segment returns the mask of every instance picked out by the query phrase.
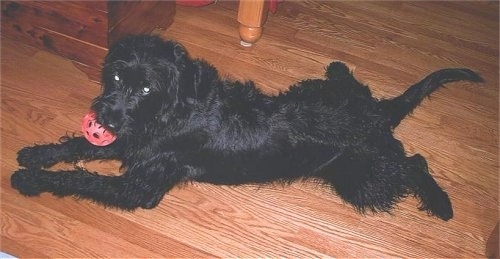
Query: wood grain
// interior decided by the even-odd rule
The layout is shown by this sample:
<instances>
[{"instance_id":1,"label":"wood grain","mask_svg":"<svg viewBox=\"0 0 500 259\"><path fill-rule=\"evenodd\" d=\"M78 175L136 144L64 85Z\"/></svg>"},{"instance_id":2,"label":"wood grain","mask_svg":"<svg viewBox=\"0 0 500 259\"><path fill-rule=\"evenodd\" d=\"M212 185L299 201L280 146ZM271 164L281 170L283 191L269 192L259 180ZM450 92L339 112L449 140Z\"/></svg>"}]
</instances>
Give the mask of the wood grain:
<instances>
[{"instance_id":1,"label":"wood grain","mask_svg":"<svg viewBox=\"0 0 500 259\"><path fill-rule=\"evenodd\" d=\"M101 65L109 47L118 40L131 34L150 33L157 28L166 28L172 23L175 12L175 2L170 1L44 1L1 1L2 18L1 22L2 35L20 42L43 49L74 61L76 67L85 72L92 80L99 81Z\"/></svg>"},{"instance_id":2,"label":"wood grain","mask_svg":"<svg viewBox=\"0 0 500 259\"><path fill-rule=\"evenodd\" d=\"M417 209L417 201L411 197L404 200L392 214L360 215L346 205L327 187L311 182L300 182L287 186L278 185L229 187L195 183L177 187L153 210L139 210L133 213L103 208L87 201L56 197L46 194L32 198L23 197L10 187L10 176L17 168L16 153L22 146L56 141L62 135L78 131L81 118L87 111L92 99L99 94L100 86L92 81L69 60L2 37L1 56L1 250L20 257L342 257L485 257L487 241L499 220L498 205L499 22L498 2L428 2L286 1L280 4L276 14L269 15L262 39L249 49L239 46L237 14L238 3L219 1L215 4L201 8L177 7L175 21L168 30L156 32L183 43L194 57L202 57L216 66L222 75L239 80L253 79L265 93L276 94L301 78L322 78L325 66L332 60L341 60L348 64L358 79L370 86L377 98L396 96L428 73L444 67L468 67L479 72L486 79L484 84L454 83L439 91L426 101L396 129L395 133L410 154L420 153L427 158L432 175L449 194L453 202L455 217L448 223L429 217ZM110 174L118 174L118 162L94 162L84 166ZM488 255L497 248L489 242ZM56 168L73 166L60 164Z\"/></svg>"},{"instance_id":3,"label":"wood grain","mask_svg":"<svg viewBox=\"0 0 500 259\"><path fill-rule=\"evenodd\" d=\"M48 4L43 2L28 1L18 2L12 2L6 1L2 3L3 18L1 22L6 23L1 29L10 29L17 28L25 33L24 37L33 41L37 39L31 31L39 28L43 28L49 31L54 31L69 37L100 46L107 46L108 17L108 13L106 9L102 10L103 2L88 2L86 6L77 2L65 1L59 1ZM18 34L10 33L13 36Z\"/></svg>"}]
</instances>

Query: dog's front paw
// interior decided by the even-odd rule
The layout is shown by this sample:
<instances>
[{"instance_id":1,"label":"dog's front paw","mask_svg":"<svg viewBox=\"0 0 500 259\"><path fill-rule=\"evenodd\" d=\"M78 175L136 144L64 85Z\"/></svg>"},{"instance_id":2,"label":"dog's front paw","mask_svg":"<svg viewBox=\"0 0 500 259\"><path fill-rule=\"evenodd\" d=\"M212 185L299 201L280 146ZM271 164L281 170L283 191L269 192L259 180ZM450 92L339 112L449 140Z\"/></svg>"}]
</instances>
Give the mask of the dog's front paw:
<instances>
[{"instance_id":1,"label":"dog's front paw","mask_svg":"<svg viewBox=\"0 0 500 259\"><path fill-rule=\"evenodd\" d=\"M21 169L13 173L11 177L11 186L16 189L22 194L28 196L33 196L38 195L43 192L40 180L40 172L35 170L25 169Z\"/></svg>"},{"instance_id":2,"label":"dog's front paw","mask_svg":"<svg viewBox=\"0 0 500 259\"><path fill-rule=\"evenodd\" d=\"M21 149L18 153L17 160L19 165L23 167L30 168L37 168L48 167L53 165L58 162L53 160L48 156L52 153L49 147L43 146L34 146L32 147L26 147Z\"/></svg>"}]
</instances>

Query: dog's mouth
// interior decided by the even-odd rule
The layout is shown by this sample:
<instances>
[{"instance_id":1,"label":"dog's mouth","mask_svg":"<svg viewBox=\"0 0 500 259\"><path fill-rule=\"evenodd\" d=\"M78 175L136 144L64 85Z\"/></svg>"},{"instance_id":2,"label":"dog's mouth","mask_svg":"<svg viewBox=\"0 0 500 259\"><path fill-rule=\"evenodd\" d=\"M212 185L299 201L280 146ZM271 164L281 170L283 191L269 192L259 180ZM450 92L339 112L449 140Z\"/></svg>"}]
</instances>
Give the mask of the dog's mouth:
<instances>
[{"instance_id":1,"label":"dog's mouth","mask_svg":"<svg viewBox=\"0 0 500 259\"><path fill-rule=\"evenodd\" d=\"M117 126L115 124L111 123L109 124L102 124L106 126L102 126L105 127L107 130L116 134L117 132L116 133Z\"/></svg>"},{"instance_id":2,"label":"dog's mouth","mask_svg":"<svg viewBox=\"0 0 500 259\"><path fill-rule=\"evenodd\" d=\"M101 124L103 128L118 137L123 137L129 135L135 134L134 119L128 115L121 115L124 117L116 116L112 116L112 114L103 114L101 115L97 114L96 121Z\"/></svg>"},{"instance_id":3,"label":"dog's mouth","mask_svg":"<svg viewBox=\"0 0 500 259\"><path fill-rule=\"evenodd\" d=\"M120 134L124 127L124 118L122 118L121 112L107 109L103 107L97 106L95 105L90 108L95 114L95 121L104 129L116 135L120 135Z\"/></svg>"},{"instance_id":4,"label":"dog's mouth","mask_svg":"<svg viewBox=\"0 0 500 259\"><path fill-rule=\"evenodd\" d=\"M120 133L120 125L119 127L118 123L110 122L105 122L107 121L102 119L98 116L96 116L96 123L99 123L103 128L105 130L109 132L114 135L119 135Z\"/></svg>"}]
</instances>

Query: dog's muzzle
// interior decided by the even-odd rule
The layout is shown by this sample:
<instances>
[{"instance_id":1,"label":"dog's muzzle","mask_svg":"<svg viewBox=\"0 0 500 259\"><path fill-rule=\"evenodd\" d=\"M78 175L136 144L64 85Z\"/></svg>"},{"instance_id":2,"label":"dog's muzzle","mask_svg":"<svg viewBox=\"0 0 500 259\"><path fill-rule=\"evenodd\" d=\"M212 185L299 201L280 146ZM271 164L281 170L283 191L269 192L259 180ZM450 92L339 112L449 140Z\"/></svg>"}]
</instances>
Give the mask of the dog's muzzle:
<instances>
[{"instance_id":1,"label":"dog's muzzle","mask_svg":"<svg viewBox=\"0 0 500 259\"><path fill-rule=\"evenodd\" d=\"M92 106L92 110L96 113L96 120L105 127L114 133L118 133L122 130L125 125L126 117L127 119L126 110L123 103L109 97L109 101L104 98L98 98Z\"/></svg>"}]
</instances>

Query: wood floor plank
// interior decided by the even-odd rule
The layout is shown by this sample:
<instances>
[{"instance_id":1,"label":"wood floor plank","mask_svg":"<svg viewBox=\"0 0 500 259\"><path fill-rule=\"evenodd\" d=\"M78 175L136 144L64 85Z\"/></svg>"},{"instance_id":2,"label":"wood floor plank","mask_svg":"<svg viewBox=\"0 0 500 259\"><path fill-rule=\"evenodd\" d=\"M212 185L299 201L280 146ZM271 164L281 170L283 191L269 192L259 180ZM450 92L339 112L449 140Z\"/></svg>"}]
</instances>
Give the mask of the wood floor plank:
<instances>
[{"instance_id":1,"label":"wood floor plank","mask_svg":"<svg viewBox=\"0 0 500 259\"><path fill-rule=\"evenodd\" d=\"M454 218L446 223L417 210L418 203L412 196L403 200L393 213L359 215L328 187L314 182L299 182L288 185L243 186L233 187L193 183L174 188L155 209L130 212L104 208L88 201L44 195L27 199L10 187L10 175L17 169L16 152L24 146L40 143L56 142L61 135L78 133L82 117L101 88L68 60L6 38L1 37L1 191L1 235L0 250L21 257L168 257L191 258L224 257L457 257L475 258L484 257L487 240L498 221L499 161L498 157L499 85L499 6L497 1L462 2L403 1L397 2L320 1L283 1L275 14L269 14L262 39L249 49L239 45L236 1L220 1L204 8L178 7L174 23L166 31L156 31L164 37L177 40L186 46L192 57L205 59L217 67L221 75L239 80L254 80L264 93L276 94L303 78L322 78L326 66L332 60L345 61L359 80L369 86L377 98L389 98L401 94L406 88L434 70L447 67L468 67L479 72L485 80L483 84L452 83L427 100L395 130L396 137L402 141L409 155L418 153L426 157L432 176L449 193L454 209ZM84 163L88 170L109 174L119 174L119 162ZM75 166L60 164L55 169Z\"/></svg>"}]
</instances>

